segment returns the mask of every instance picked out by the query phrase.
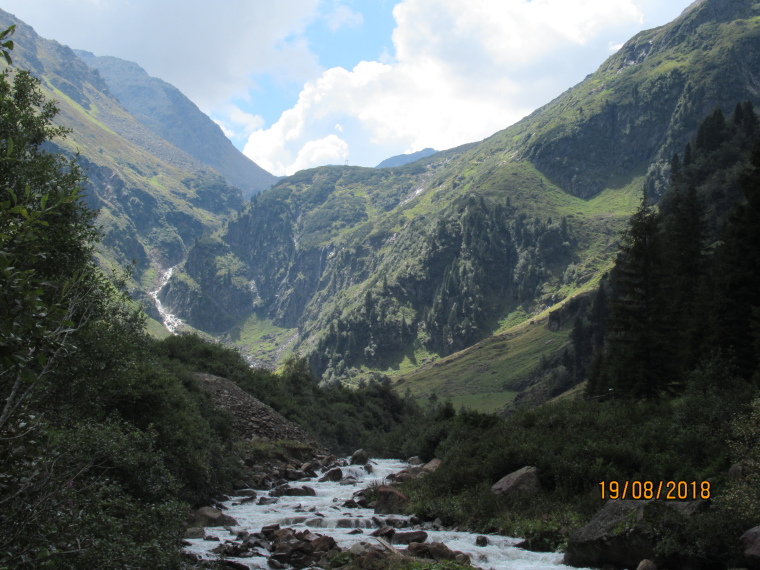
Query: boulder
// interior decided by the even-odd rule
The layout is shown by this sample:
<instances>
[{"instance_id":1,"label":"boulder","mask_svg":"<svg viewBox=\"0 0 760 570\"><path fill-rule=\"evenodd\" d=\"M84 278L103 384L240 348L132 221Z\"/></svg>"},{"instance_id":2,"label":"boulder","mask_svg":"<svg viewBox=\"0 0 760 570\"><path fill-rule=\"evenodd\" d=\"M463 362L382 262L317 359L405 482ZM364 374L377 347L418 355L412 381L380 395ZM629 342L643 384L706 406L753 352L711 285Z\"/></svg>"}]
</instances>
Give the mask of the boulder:
<instances>
[{"instance_id":1,"label":"boulder","mask_svg":"<svg viewBox=\"0 0 760 570\"><path fill-rule=\"evenodd\" d=\"M436 458L423 465L422 469L427 472L432 472L436 470L441 464L441 460Z\"/></svg>"},{"instance_id":2,"label":"boulder","mask_svg":"<svg viewBox=\"0 0 760 570\"><path fill-rule=\"evenodd\" d=\"M740 550L743 554L747 567L751 570L760 570L760 525L745 532L741 537L739 543Z\"/></svg>"},{"instance_id":3,"label":"boulder","mask_svg":"<svg viewBox=\"0 0 760 570\"><path fill-rule=\"evenodd\" d=\"M658 570L658 568L656 564L653 561L646 559L640 562L636 570Z\"/></svg>"},{"instance_id":4,"label":"boulder","mask_svg":"<svg viewBox=\"0 0 760 570\"><path fill-rule=\"evenodd\" d=\"M183 538L188 539L200 539L205 538L205 533L204 528L200 527L190 527L185 529Z\"/></svg>"},{"instance_id":5,"label":"boulder","mask_svg":"<svg viewBox=\"0 0 760 570\"><path fill-rule=\"evenodd\" d=\"M658 564L666 563L655 556L655 546L658 541L652 530L661 525L663 520L670 520L693 516L708 506L706 501L669 502L665 501L609 500L587 525L579 529L570 536L564 558L564 564L580 567L612 565L621 567L636 568L642 560L651 560ZM671 559L666 562L668 566L680 566L690 561L680 561Z\"/></svg>"},{"instance_id":6,"label":"boulder","mask_svg":"<svg viewBox=\"0 0 760 570\"><path fill-rule=\"evenodd\" d=\"M475 544L479 547L484 547L488 545L489 543L488 539L486 536L480 535L481 536L477 536Z\"/></svg>"},{"instance_id":7,"label":"boulder","mask_svg":"<svg viewBox=\"0 0 760 570\"><path fill-rule=\"evenodd\" d=\"M412 543L422 543L426 541L428 537L427 533L423 531L412 531L410 532L396 532L393 537L392 542L396 544L401 544L408 545Z\"/></svg>"},{"instance_id":8,"label":"boulder","mask_svg":"<svg viewBox=\"0 0 760 570\"><path fill-rule=\"evenodd\" d=\"M516 493L522 493L532 495L541 491L541 485L537 473L537 468L527 466L507 475L494 484L491 488L492 492L498 495L508 495Z\"/></svg>"},{"instance_id":9,"label":"boulder","mask_svg":"<svg viewBox=\"0 0 760 570\"><path fill-rule=\"evenodd\" d=\"M342 470L338 467L336 467L327 471L319 480L319 482L323 482L330 481L335 482L339 481L343 478L343 474Z\"/></svg>"},{"instance_id":10,"label":"boulder","mask_svg":"<svg viewBox=\"0 0 760 570\"><path fill-rule=\"evenodd\" d=\"M464 553L457 551L453 551L444 544L439 542L423 543L410 543L405 552L410 556L418 558L431 559L436 561L453 560L462 563L469 564L469 557Z\"/></svg>"},{"instance_id":11,"label":"boulder","mask_svg":"<svg viewBox=\"0 0 760 570\"><path fill-rule=\"evenodd\" d=\"M395 528L391 526L384 526L380 528L373 531L370 535L374 537L379 537L384 538L388 540L392 540L396 532Z\"/></svg>"},{"instance_id":12,"label":"boulder","mask_svg":"<svg viewBox=\"0 0 760 570\"><path fill-rule=\"evenodd\" d=\"M410 457L407 461L408 464L412 466L420 466L424 464L425 462L418 456L412 456L414 457Z\"/></svg>"},{"instance_id":13,"label":"boulder","mask_svg":"<svg viewBox=\"0 0 760 570\"><path fill-rule=\"evenodd\" d=\"M367 452L363 449L359 449L353 453L349 463L352 465L365 465L369 460L369 456Z\"/></svg>"},{"instance_id":14,"label":"boulder","mask_svg":"<svg viewBox=\"0 0 760 570\"><path fill-rule=\"evenodd\" d=\"M219 510L213 507L202 507L196 511L194 520L195 526L204 527L238 526L238 522L233 517L226 515Z\"/></svg>"},{"instance_id":15,"label":"boulder","mask_svg":"<svg viewBox=\"0 0 760 570\"><path fill-rule=\"evenodd\" d=\"M278 498L274 497L263 497L263 496L258 499L257 505L267 505L276 504L279 500Z\"/></svg>"},{"instance_id":16,"label":"boulder","mask_svg":"<svg viewBox=\"0 0 760 570\"><path fill-rule=\"evenodd\" d=\"M291 487L286 484L277 487L269 492L272 497L289 496L316 496L316 491L312 488L307 486L297 487Z\"/></svg>"},{"instance_id":17,"label":"boulder","mask_svg":"<svg viewBox=\"0 0 760 570\"><path fill-rule=\"evenodd\" d=\"M375 514L387 514L400 513L410 500L401 492L391 487L383 485L378 488L374 511Z\"/></svg>"}]
</instances>

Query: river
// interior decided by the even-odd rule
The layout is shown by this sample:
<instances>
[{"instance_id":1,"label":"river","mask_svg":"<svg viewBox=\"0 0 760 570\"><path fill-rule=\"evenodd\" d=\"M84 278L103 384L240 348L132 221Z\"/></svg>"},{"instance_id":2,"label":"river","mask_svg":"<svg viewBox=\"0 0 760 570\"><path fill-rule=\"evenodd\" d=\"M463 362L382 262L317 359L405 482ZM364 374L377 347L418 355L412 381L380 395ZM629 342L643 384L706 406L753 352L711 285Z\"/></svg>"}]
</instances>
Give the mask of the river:
<instances>
[{"instance_id":1,"label":"river","mask_svg":"<svg viewBox=\"0 0 760 570\"><path fill-rule=\"evenodd\" d=\"M237 520L239 524L233 531L259 532L264 525L278 524L282 527L291 527L297 530L310 529L317 533L331 535L343 549L361 541L377 544L377 540L368 535L378 526L371 521L373 517L404 519L402 515L375 515L372 509L342 508L343 502L351 498L354 492L369 486L374 481L382 481L390 474L409 467L408 463L392 460L372 460L373 473L369 474L360 466L343 467L343 475L356 477L357 483L343 486L338 482L319 482L314 479L293 485L307 485L316 491L316 497L280 497L276 504L265 506L254 503L240 504L240 498L234 498L223 504L228 508L224 512ZM514 547L522 540L498 535L487 535L489 545L479 548L475 543L477 534L465 532L425 530L428 534L427 542L443 542L451 549L469 554L472 565L487 569L569 569L561 563L563 557L562 553L536 553ZM203 539L191 539L185 551L213 560L216 556L210 551L220 543ZM253 568L269 569L266 558L229 558ZM235 536L221 527L206 528L206 536L218 537L221 541L234 540ZM356 529L362 529L362 534L349 534ZM266 495L266 491L261 491L258 496ZM405 528L401 531L409 531L413 528Z\"/></svg>"}]
</instances>

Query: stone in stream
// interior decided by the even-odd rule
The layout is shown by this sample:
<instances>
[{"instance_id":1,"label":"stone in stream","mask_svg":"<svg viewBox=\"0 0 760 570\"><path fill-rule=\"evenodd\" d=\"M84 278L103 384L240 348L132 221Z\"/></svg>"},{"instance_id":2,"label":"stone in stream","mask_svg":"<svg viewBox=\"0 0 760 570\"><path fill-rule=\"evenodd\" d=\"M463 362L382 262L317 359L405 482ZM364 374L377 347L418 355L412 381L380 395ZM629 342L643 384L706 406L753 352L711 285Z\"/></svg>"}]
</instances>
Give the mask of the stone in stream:
<instances>
[{"instance_id":1,"label":"stone in stream","mask_svg":"<svg viewBox=\"0 0 760 570\"><path fill-rule=\"evenodd\" d=\"M423 531L412 531L410 532L397 532L393 537L392 542L396 544L403 544L408 545L412 543L422 543L426 541L428 537L427 533Z\"/></svg>"},{"instance_id":2,"label":"stone in stream","mask_svg":"<svg viewBox=\"0 0 760 570\"><path fill-rule=\"evenodd\" d=\"M219 510L213 507L202 507L196 511L194 518L195 526L206 527L237 526L238 522L233 517L226 515Z\"/></svg>"},{"instance_id":3,"label":"stone in stream","mask_svg":"<svg viewBox=\"0 0 760 570\"><path fill-rule=\"evenodd\" d=\"M369 460L369 456L367 452L363 449L359 449L353 453L349 463L352 465L363 465L367 464Z\"/></svg>"},{"instance_id":4,"label":"stone in stream","mask_svg":"<svg viewBox=\"0 0 760 570\"><path fill-rule=\"evenodd\" d=\"M380 528L373 531L370 535L374 537L379 537L384 538L388 540L392 539L396 532L392 526L384 526Z\"/></svg>"},{"instance_id":5,"label":"stone in stream","mask_svg":"<svg viewBox=\"0 0 760 570\"><path fill-rule=\"evenodd\" d=\"M297 487L291 487L286 484L277 487L269 492L271 497L290 496L316 496L316 491L312 488L307 486Z\"/></svg>"},{"instance_id":6,"label":"stone in stream","mask_svg":"<svg viewBox=\"0 0 760 570\"><path fill-rule=\"evenodd\" d=\"M412 557L430 559L438 561L447 560L453 560L462 564L470 564L469 556L459 551L453 551L444 544L439 542L433 542L429 543L413 543L408 546L405 553Z\"/></svg>"},{"instance_id":7,"label":"stone in stream","mask_svg":"<svg viewBox=\"0 0 760 570\"><path fill-rule=\"evenodd\" d=\"M326 481L336 482L340 481L343 477L342 470L338 467L331 469L324 474L319 480L319 482L328 482Z\"/></svg>"},{"instance_id":8,"label":"stone in stream","mask_svg":"<svg viewBox=\"0 0 760 570\"><path fill-rule=\"evenodd\" d=\"M488 538L485 536L481 535L476 538L476 543L475 541L476 546L480 547L484 547L488 545L489 543Z\"/></svg>"},{"instance_id":9,"label":"stone in stream","mask_svg":"<svg viewBox=\"0 0 760 570\"><path fill-rule=\"evenodd\" d=\"M375 514L389 514L398 513L402 511L405 506L409 503L409 499L402 493L396 489L385 485L378 487L376 504L374 510Z\"/></svg>"},{"instance_id":10,"label":"stone in stream","mask_svg":"<svg viewBox=\"0 0 760 570\"><path fill-rule=\"evenodd\" d=\"M257 505L269 505L276 504L279 500L278 498L274 497L263 497L263 496L258 499Z\"/></svg>"}]
</instances>

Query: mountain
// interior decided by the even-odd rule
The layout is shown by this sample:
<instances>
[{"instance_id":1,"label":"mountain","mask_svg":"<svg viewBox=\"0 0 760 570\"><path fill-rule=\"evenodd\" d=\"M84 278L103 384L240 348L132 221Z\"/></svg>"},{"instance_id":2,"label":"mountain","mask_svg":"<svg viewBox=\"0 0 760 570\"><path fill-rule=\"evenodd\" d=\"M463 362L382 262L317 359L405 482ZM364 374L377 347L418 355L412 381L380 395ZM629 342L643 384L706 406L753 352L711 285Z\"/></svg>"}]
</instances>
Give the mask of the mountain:
<instances>
[{"instance_id":1,"label":"mountain","mask_svg":"<svg viewBox=\"0 0 760 570\"><path fill-rule=\"evenodd\" d=\"M431 148L427 148L413 153L394 156L384 160L375 167L377 168L396 167L405 165L430 156L439 151L437 151Z\"/></svg>"},{"instance_id":2,"label":"mountain","mask_svg":"<svg viewBox=\"0 0 760 570\"><path fill-rule=\"evenodd\" d=\"M54 149L70 154L77 153L87 177L84 189L88 205L99 211L98 224L102 226L102 239L96 254L103 265L118 268L132 268L130 285L137 298L152 303L145 292L154 289L163 270L182 261L196 238L220 227L223 221L243 206L241 190L227 185L219 173L168 142L135 119L113 95L98 72L88 67L70 48L38 36L33 29L6 12L0 11L0 29L15 24L13 66L28 70L40 80L43 93L57 102L60 111L55 122L72 130L67 139L54 141Z\"/></svg>"},{"instance_id":3,"label":"mountain","mask_svg":"<svg viewBox=\"0 0 760 570\"><path fill-rule=\"evenodd\" d=\"M706 0L694 4L671 24L636 35L589 77L525 119L481 142L442 152L403 167L376 170L353 167L325 167L299 172L260 195L220 232L198 242L164 291L164 301L193 326L220 336L246 349L254 359L273 362L290 348L305 354L323 381L351 381L379 374L390 374L416 394L435 392L452 397L455 403L507 402L541 360L566 347L569 331L546 328L547 313L579 293L592 289L612 262L619 232L641 198L642 188L654 199L668 186L670 158L694 135L699 120L718 106L730 111L738 101L757 101L760 66L760 25L755 2L748 0ZM424 377L407 376L424 364L431 372ZM450 374L441 373L461 363L465 353L469 364ZM518 356L519 373L510 363Z\"/></svg>"},{"instance_id":4,"label":"mountain","mask_svg":"<svg viewBox=\"0 0 760 570\"><path fill-rule=\"evenodd\" d=\"M135 63L114 57L106 56L97 57L88 51L75 50L76 54L90 67L97 70L111 92L135 119L165 140L221 174L229 185L240 187L246 197L270 187L279 179L260 167L236 149L217 124L206 115L180 91L172 85L160 79L149 76L145 70Z\"/></svg>"}]
</instances>

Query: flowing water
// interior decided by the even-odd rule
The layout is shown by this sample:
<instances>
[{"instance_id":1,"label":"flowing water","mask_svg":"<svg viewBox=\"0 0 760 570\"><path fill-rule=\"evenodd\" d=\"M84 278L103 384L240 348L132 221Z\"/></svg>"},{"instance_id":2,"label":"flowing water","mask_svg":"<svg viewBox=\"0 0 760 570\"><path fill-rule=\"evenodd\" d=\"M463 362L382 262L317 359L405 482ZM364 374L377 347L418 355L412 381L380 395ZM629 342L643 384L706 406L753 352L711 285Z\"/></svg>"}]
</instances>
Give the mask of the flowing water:
<instances>
[{"instance_id":1,"label":"flowing water","mask_svg":"<svg viewBox=\"0 0 760 570\"><path fill-rule=\"evenodd\" d=\"M342 485L338 482L319 482L315 479L291 484L294 486L306 485L316 490L316 497L280 497L279 502L273 505L239 504L240 499L233 499L223 504L228 508L224 512L237 520L239 524L233 531L259 532L264 525L278 524L282 527L291 527L297 530L311 529L314 533L331 535L342 548L349 548L352 544L363 541L372 544L378 544L377 540L369 535L378 526L373 522L372 517L404 519L402 515L375 515L372 509L341 508L344 501L352 498L353 493L368 486L373 480L381 481L390 474L410 466L406 463L392 460L373 460L373 473L369 474L360 466L343 467L343 477L354 476L358 481L351 485ZM487 569L569 569L561 563L563 555L559 553L536 553L513 547L522 540L498 535L487 535L489 545L481 548L475 545L477 534L465 532L427 530L428 536L427 542L444 542L450 549L464 552L470 556L472 565ZM220 543L201 539L192 539L186 551L197 554L207 559L214 559L215 555L209 551ZM236 539L223 528L206 528L206 535L218 537L221 542ZM229 559L248 564L252 568L268 568L266 558ZM356 529L362 529L362 534L349 534ZM414 529L404 528L398 532L406 532ZM266 495L260 491L259 496Z\"/></svg>"},{"instance_id":2,"label":"flowing water","mask_svg":"<svg viewBox=\"0 0 760 570\"><path fill-rule=\"evenodd\" d=\"M176 266L174 266L161 273L161 276L158 288L155 290L150 292L149 295L154 299L156 307L162 319L163 324L170 332L175 333L178 327L182 324L181 320L164 307L159 299L159 294L161 290L168 282L171 277Z\"/></svg>"}]
</instances>

